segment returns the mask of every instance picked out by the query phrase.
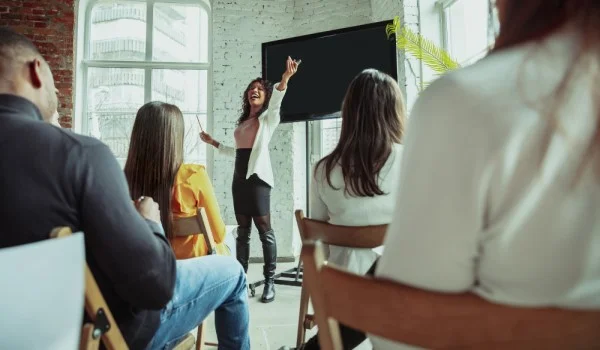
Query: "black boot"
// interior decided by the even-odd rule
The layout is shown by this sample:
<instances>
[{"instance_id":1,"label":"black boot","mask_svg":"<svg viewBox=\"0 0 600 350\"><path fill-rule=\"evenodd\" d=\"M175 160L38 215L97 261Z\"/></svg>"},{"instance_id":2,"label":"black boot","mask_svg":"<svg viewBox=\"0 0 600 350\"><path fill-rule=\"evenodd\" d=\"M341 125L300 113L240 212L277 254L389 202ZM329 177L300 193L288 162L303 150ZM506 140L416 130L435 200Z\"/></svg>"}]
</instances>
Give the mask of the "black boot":
<instances>
[{"instance_id":1,"label":"black boot","mask_svg":"<svg viewBox=\"0 0 600 350\"><path fill-rule=\"evenodd\" d=\"M275 297L274 281L274 277L276 269L277 250L276 243L275 234L273 230L270 230L259 235L262 244L264 263L263 273L265 278L265 283L261 300L264 303L268 303L273 301Z\"/></svg>"},{"instance_id":2,"label":"black boot","mask_svg":"<svg viewBox=\"0 0 600 350\"><path fill-rule=\"evenodd\" d=\"M248 270L249 252L249 244L250 238L251 228L244 228L238 226L237 230L236 247L236 257L242 266L246 274Z\"/></svg>"}]
</instances>

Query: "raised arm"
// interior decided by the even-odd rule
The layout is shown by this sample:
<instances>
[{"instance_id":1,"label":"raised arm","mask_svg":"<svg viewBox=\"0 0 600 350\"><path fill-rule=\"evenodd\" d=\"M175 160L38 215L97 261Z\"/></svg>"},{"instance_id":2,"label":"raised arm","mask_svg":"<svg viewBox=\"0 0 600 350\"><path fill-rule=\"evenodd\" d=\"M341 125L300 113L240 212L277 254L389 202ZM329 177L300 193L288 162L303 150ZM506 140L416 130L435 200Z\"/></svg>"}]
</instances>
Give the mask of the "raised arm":
<instances>
[{"instance_id":1,"label":"raised arm","mask_svg":"<svg viewBox=\"0 0 600 350\"><path fill-rule=\"evenodd\" d=\"M93 256L101 271L107 276L118 295L136 308L151 309L162 309L172 297L176 275L175 268L176 260L170 245L165 236L160 223L144 219L137 211L130 197L127 183L123 172L113 155L106 145L97 143L73 151L69 160L75 168L78 179L75 183L74 193L79 194L81 228L86 236L86 246L90 248L87 252ZM164 211L171 208L159 208Z\"/></svg>"},{"instance_id":2,"label":"raised arm","mask_svg":"<svg viewBox=\"0 0 600 350\"><path fill-rule=\"evenodd\" d=\"M284 95L288 85L290 78L296 73L301 60L297 61L288 56L286 63L286 69L282 76L282 78L280 82L274 85L272 94L267 115L267 119L268 123L272 131L280 122L280 110Z\"/></svg>"}]
</instances>

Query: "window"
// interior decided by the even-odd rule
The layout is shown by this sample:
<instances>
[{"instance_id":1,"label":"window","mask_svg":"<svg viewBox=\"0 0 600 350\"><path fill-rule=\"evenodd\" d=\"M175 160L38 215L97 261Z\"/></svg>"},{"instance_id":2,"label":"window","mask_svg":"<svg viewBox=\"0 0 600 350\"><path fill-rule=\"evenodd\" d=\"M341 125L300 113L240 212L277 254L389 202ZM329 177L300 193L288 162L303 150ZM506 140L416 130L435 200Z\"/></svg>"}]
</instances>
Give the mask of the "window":
<instances>
[{"instance_id":1,"label":"window","mask_svg":"<svg viewBox=\"0 0 600 350\"><path fill-rule=\"evenodd\" d=\"M84 56L83 60L85 93L83 132L99 138L109 146L119 161L124 164L128 152L130 135L137 110L147 101L161 101L177 105L184 114L186 132L185 139L185 162L207 164L207 147L198 137L199 130L197 119L206 127L209 113L208 98L211 61L209 38L209 6L202 0L146 0L119 0L110 2L96 1L88 10L86 17L86 28Z\"/></svg>"},{"instance_id":2,"label":"window","mask_svg":"<svg viewBox=\"0 0 600 350\"><path fill-rule=\"evenodd\" d=\"M497 16L495 13L495 1L485 0L443 0L438 2L441 10L442 20L442 27L443 33L442 38L445 49L463 66L470 64L484 57L493 43L495 36L495 32L494 28L497 27Z\"/></svg>"},{"instance_id":3,"label":"window","mask_svg":"<svg viewBox=\"0 0 600 350\"><path fill-rule=\"evenodd\" d=\"M329 119L321 121L321 145L320 150L321 158L329 154L334 150L337 145L339 141L341 130L341 124L342 120L340 117L335 119Z\"/></svg>"}]
</instances>

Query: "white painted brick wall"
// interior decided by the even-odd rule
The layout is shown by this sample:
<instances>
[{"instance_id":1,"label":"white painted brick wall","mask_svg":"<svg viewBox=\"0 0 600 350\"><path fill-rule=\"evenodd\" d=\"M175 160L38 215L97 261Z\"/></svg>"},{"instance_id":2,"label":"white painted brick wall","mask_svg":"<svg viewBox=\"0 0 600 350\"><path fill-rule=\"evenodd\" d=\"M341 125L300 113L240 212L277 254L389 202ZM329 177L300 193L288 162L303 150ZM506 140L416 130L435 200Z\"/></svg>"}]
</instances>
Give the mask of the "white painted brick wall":
<instances>
[{"instance_id":1,"label":"white painted brick wall","mask_svg":"<svg viewBox=\"0 0 600 350\"><path fill-rule=\"evenodd\" d=\"M261 75L261 43L269 41L363 24L393 18L395 13L402 15L402 1L396 0L213 0L213 118L212 135L220 141L233 146L233 131L241 109L242 93L249 81ZM303 124L283 124L278 127L270 146L271 156L276 184L272 192L271 213L272 224L278 238L279 257L292 257L299 244L293 211L302 207L306 199L305 176L305 160L303 136L306 131ZM213 165L213 183L226 224L235 224L231 192L231 184L234 160L215 153ZM251 257L262 257L260 242L254 228L251 244ZM401 65L399 81L404 84L404 69ZM404 0L417 3L419 0Z\"/></svg>"}]
</instances>

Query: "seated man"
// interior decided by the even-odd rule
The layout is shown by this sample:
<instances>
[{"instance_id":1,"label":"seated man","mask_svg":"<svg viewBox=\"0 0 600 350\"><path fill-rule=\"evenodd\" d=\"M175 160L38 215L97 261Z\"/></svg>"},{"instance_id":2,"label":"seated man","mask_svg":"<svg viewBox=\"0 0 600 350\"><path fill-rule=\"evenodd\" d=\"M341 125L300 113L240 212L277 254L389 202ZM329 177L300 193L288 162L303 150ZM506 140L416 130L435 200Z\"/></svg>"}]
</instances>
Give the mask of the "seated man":
<instances>
[{"instance_id":1,"label":"seated man","mask_svg":"<svg viewBox=\"0 0 600 350\"><path fill-rule=\"evenodd\" d=\"M42 121L50 119L57 106L56 90L49 66L32 43L25 37L5 28L0 28L0 168L2 179L0 183L0 220L5 228L0 232L0 248L19 245L47 239L51 230L58 226L68 226L75 231L84 231L87 261L112 312L128 344L131 349L156 349L169 348L215 310L220 349L249 349L247 297L245 275L239 263L234 258L215 256L177 261L161 227L158 207L150 197L137 201L138 213L130 198L124 174L108 147L95 139L66 132Z\"/></svg>"}]
</instances>

